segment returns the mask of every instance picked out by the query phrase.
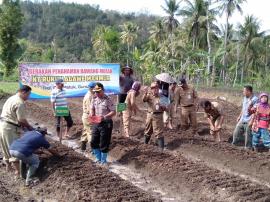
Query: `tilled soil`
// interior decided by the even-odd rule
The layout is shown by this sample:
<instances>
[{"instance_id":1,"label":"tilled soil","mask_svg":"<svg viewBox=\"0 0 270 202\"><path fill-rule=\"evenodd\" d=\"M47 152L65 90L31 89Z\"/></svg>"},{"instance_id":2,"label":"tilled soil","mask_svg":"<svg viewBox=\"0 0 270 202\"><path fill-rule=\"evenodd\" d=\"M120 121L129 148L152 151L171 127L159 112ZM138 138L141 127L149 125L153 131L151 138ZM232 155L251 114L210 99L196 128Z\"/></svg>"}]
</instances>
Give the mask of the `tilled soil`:
<instances>
[{"instance_id":1,"label":"tilled soil","mask_svg":"<svg viewBox=\"0 0 270 202\"><path fill-rule=\"evenodd\" d=\"M154 144L154 138L149 146L143 144L143 135L145 112L141 112L132 120L132 136L129 140L121 135L122 125L118 117L114 122L114 130L110 154L113 158L123 165L132 168L135 172L139 172L151 179L154 185L158 186L175 197L177 201L270 201L270 191L268 182L270 182L270 165L269 160L270 154L266 152L262 153L257 153L237 147L232 146L228 141L230 138L236 122L236 119L240 111L240 107L230 102L218 100L224 107L225 119L226 119L222 133L222 143L216 143L212 141L206 121L201 111L198 113L199 125L199 136L194 138L190 131L174 130L165 130L164 134L167 147L166 152L161 152ZM90 200L97 199L97 201L107 200L111 198L115 201L118 199L124 201L128 200L135 201L138 199L149 201L154 200L150 195L123 180L119 180L118 184L111 184L114 180L115 175L111 173L105 168L99 168L83 157L74 153L69 158L69 153L74 151L67 150L67 155L60 159L55 159L49 160L49 171L44 180L39 187L45 195L55 193L60 197L67 197L73 200ZM55 123L49 102L45 101L38 101L28 103L29 114L31 118L42 124L52 127ZM71 111L75 124L71 132L75 138L80 136L82 128L81 117L82 112L81 107L82 99L75 99L70 101ZM108 186L110 189L103 188L103 182L107 175L111 175ZM123 190L128 190L133 189L138 191L133 196ZM102 171L102 174L94 175L92 170ZM107 190L116 190L110 194ZM180 121L175 120L175 126ZM205 97L201 91L201 97ZM133 188L127 188L124 186L130 186Z\"/></svg>"}]
</instances>

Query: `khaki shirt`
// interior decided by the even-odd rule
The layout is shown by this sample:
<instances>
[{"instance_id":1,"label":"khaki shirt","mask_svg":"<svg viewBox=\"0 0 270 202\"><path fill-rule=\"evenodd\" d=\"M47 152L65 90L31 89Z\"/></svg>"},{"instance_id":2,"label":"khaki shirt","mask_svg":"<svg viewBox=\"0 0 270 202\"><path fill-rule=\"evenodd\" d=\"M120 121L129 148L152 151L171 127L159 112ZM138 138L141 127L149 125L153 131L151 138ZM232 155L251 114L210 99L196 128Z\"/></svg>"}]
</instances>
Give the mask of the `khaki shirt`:
<instances>
[{"instance_id":1,"label":"khaki shirt","mask_svg":"<svg viewBox=\"0 0 270 202\"><path fill-rule=\"evenodd\" d=\"M196 90L193 87L189 86L188 87L188 88L184 90L182 87L177 88L175 91L175 101L176 105L180 104L181 107L187 107L197 105L198 97Z\"/></svg>"},{"instance_id":2,"label":"khaki shirt","mask_svg":"<svg viewBox=\"0 0 270 202\"><path fill-rule=\"evenodd\" d=\"M137 109L136 100L136 92L134 90L130 90L127 95L125 103L127 104L127 109L130 110L130 111L135 109L135 110ZM133 102L133 107L132 105Z\"/></svg>"},{"instance_id":3,"label":"khaki shirt","mask_svg":"<svg viewBox=\"0 0 270 202\"><path fill-rule=\"evenodd\" d=\"M170 86L169 93L170 103L174 103L175 101L175 95L177 88L175 88L174 92Z\"/></svg>"},{"instance_id":4,"label":"khaki shirt","mask_svg":"<svg viewBox=\"0 0 270 202\"><path fill-rule=\"evenodd\" d=\"M5 120L13 123L18 124L18 122L24 119L26 119L25 114L26 116L25 104L24 100L21 99L18 94L16 94L7 99L7 100L4 105L2 110L1 117Z\"/></svg>"},{"instance_id":5,"label":"khaki shirt","mask_svg":"<svg viewBox=\"0 0 270 202\"><path fill-rule=\"evenodd\" d=\"M102 99L97 97L92 100L90 107L90 109L95 111L95 115L98 116L104 116L113 111L116 111L116 108L113 102L109 96L105 95L104 96Z\"/></svg>"},{"instance_id":6,"label":"khaki shirt","mask_svg":"<svg viewBox=\"0 0 270 202\"><path fill-rule=\"evenodd\" d=\"M147 93L147 94L143 96L143 101L146 102L147 102L148 106L148 112L162 112L161 108L159 106L158 108L155 106L159 105L158 106L160 105L160 96L155 96L150 92Z\"/></svg>"},{"instance_id":7,"label":"khaki shirt","mask_svg":"<svg viewBox=\"0 0 270 202\"><path fill-rule=\"evenodd\" d=\"M223 115L223 110L221 105L217 102L211 102L212 106L212 108L207 112L205 112L205 116L206 118L210 118L211 120L215 120L219 117Z\"/></svg>"},{"instance_id":8,"label":"khaki shirt","mask_svg":"<svg viewBox=\"0 0 270 202\"><path fill-rule=\"evenodd\" d=\"M91 109L90 106L93 99L93 96L89 90L84 97L83 102L83 118L88 118L90 114Z\"/></svg>"}]
</instances>

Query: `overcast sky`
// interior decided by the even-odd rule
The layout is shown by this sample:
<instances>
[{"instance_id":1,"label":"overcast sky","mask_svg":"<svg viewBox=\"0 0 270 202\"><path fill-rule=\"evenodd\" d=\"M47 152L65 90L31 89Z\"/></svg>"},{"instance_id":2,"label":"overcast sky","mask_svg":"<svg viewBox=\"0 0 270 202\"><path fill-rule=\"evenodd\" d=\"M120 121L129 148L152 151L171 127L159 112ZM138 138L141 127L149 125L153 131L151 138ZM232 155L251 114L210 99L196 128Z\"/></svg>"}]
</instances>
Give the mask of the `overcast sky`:
<instances>
[{"instance_id":1,"label":"overcast sky","mask_svg":"<svg viewBox=\"0 0 270 202\"><path fill-rule=\"evenodd\" d=\"M116 10L122 12L146 12L157 15L163 16L165 15L160 5L164 5L164 0L62 0L65 2L72 2L86 4L93 4L100 5L100 9L105 9ZM247 14L252 14L258 18L261 22L262 30L270 30L270 0L247 0L247 2L243 4L242 8L244 12L242 17L239 13L234 13L233 17L231 18L230 22L236 25L236 23L243 22L244 16L249 15ZM225 21L223 20L218 22Z\"/></svg>"},{"instance_id":2,"label":"overcast sky","mask_svg":"<svg viewBox=\"0 0 270 202\"><path fill-rule=\"evenodd\" d=\"M71 3L72 2L82 4L99 5L101 9L105 10L107 9L112 10L116 10L123 13L134 12L141 12L158 15L163 16L165 15L160 5L164 5L164 0L62 0L62 1ZM247 0L242 6L244 12L242 16L239 13L235 12L233 16L230 20L230 23L233 23L235 25L244 21L244 16L252 14L258 18L261 24L261 31L270 31L270 0ZM223 18L217 22L220 24L225 22L224 18ZM57 0L48 0L51 1L59 1ZM1 4L2 0L0 0Z\"/></svg>"}]
</instances>

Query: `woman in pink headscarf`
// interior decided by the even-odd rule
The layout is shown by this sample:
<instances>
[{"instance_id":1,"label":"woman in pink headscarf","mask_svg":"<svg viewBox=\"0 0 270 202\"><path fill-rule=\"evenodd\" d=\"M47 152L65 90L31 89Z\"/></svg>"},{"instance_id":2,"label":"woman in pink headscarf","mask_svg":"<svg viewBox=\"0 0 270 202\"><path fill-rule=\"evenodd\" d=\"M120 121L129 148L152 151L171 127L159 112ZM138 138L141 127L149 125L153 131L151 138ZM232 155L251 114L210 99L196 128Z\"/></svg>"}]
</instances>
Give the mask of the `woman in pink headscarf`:
<instances>
[{"instance_id":1,"label":"woman in pink headscarf","mask_svg":"<svg viewBox=\"0 0 270 202\"><path fill-rule=\"evenodd\" d=\"M132 115L133 112L135 116L138 110L139 110L137 105L136 102L136 97L140 94L139 90L140 91L141 86L140 82L136 81L135 81L132 86L131 90L129 90L126 98L125 102L127 106L126 112L125 110L123 113L123 117L124 133L126 137L129 137L130 135L130 122Z\"/></svg>"},{"instance_id":2,"label":"woman in pink headscarf","mask_svg":"<svg viewBox=\"0 0 270 202\"><path fill-rule=\"evenodd\" d=\"M256 152L260 141L260 139L262 139L263 145L268 148L270 148L270 138L269 134L270 116L270 106L268 103L268 98L269 98L268 94L264 93L263 92L260 96L260 102L257 104L255 113L253 116L250 124L252 125L252 135L253 133L252 142L253 148L254 148Z\"/></svg>"}]
</instances>

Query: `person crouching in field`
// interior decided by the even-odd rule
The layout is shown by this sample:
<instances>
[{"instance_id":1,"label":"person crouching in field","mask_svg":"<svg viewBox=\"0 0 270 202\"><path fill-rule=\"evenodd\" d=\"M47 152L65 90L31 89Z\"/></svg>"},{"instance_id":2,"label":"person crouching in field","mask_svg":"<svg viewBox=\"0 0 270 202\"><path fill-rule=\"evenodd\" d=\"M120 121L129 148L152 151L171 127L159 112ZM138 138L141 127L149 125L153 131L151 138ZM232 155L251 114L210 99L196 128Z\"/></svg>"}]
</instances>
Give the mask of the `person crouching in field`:
<instances>
[{"instance_id":1,"label":"person crouching in field","mask_svg":"<svg viewBox=\"0 0 270 202\"><path fill-rule=\"evenodd\" d=\"M135 116L138 110L138 107L136 103L136 97L138 97L140 93L139 91L140 91L141 86L140 82L136 81L135 81L132 86L132 88L128 93L125 102L127 104L127 108L124 112L123 110L123 117L124 133L126 137L129 137L130 135L130 123L132 115L133 112Z\"/></svg>"},{"instance_id":2,"label":"person crouching in field","mask_svg":"<svg viewBox=\"0 0 270 202\"><path fill-rule=\"evenodd\" d=\"M255 105L256 110L252 117L252 118L249 124L252 128L252 145L254 150L257 151L260 140L262 139L262 142L265 147L270 148L269 124L270 122L270 106L268 103L269 96L265 93L261 93L259 102L256 107Z\"/></svg>"},{"instance_id":3,"label":"person crouching in field","mask_svg":"<svg viewBox=\"0 0 270 202\"><path fill-rule=\"evenodd\" d=\"M201 106L204 110L205 112L205 116L207 119L210 125L210 136L211 134L216 142L220 142L221 141L220 134L220 130L221 130L224 119L224 114L223 116L222 108L219 103L215 102L211 102L207 100L201 102Z\"/></svg>"}]
</instances>

